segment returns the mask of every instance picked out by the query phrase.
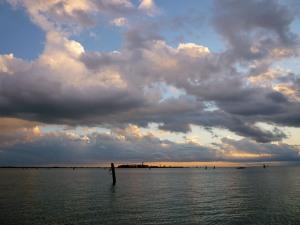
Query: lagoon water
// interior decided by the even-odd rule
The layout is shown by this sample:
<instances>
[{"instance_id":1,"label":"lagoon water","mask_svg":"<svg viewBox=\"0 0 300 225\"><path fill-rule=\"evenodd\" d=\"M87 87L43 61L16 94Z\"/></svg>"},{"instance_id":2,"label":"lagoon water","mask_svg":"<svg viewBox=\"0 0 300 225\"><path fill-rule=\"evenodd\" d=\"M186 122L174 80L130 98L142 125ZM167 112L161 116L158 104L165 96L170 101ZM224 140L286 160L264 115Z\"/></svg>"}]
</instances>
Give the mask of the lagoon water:
<instances>
[{"instance_id":1,"label":"lagoon water","mask_svg":"<svg viewBox=\"0 0 300 225\"><path fill-rule=\"evenodd\" d=\"M107 169L0 169L0 225L23 225L103 224L107 225L164 224L177 225L191 224L300 224L300 167L270 167L266 169L260 168L248 168L244 170L238 170L234 168L220 168L204 170L203 168L163 169L116 169L117 183L115 187L111 187L111 175Z\"/></svg>"}]
</instances>

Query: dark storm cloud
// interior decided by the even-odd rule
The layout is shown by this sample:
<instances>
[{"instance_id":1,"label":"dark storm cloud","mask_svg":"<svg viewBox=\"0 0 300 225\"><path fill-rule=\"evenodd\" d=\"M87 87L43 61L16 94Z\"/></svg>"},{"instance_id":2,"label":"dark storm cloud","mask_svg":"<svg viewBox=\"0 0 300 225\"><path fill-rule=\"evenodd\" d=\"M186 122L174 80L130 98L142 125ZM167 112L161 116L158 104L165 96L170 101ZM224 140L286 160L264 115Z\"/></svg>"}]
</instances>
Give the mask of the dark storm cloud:
<instances>
[{"instance_id":1,"label":"dark storm cloud","mask_svg":"<svg viewBox=\"0 0 300 225\"><path fill-rule=\"evenodd\" d=\"M287 136L287 135L278 129L274 129L273 131L269 131L263 130L260 128L256 126L249 124L233 124L233 127L230 128L230 130L245 137L249 137L258 142L262 143L266 143L274 141L280 141L288 137Z\"/></svg>"},{"instance_id":2,"label":"dark storm cloud","mask_svg":"<svg viewBox=\"0 0 300 225\"><path fill-rule=\"evenodd\" d=\"M270 115L278 114L285 111L289 107L290 103L289 103L287 98L282 94L278 92L257 88L250 88L247 90L245 90L246 94L244 96L242 91L240 95L235 98L227 99L224 101L217 101L219 107L225 110L230 113L235 114L248 116L255 115Z\"/></svg>"},{"instance_id":3,"label":"dark storm cloud","mask_svg":"<svg viewBox=\"0 0 300 225\"><path fill-rule=\"evenodd\" d=\"M134 123L140 126L146 126L150 121L158 123L160 129L167 130L173 132L186 132L190 131L190 125L192 124L207 127L215 127L229 130L241 136L250 138L258 142L262 142L262 143L274 141L280 141L287 137L283 132L278 129L271 131L263 129L255 125L256 118L251 123L249 118L242 116L232 115L228 113L217 110L212 112L210 111L201 110L198 107L192 108L198 103L194 102L190 102L190 106L180 106L180 102L170 100L157 106L153 106L149 109L146 108L136 112L133 118L123 113L123 122ZM178 107L176 112L171 105Z\"/></svg>"},{"instance_id":4,"label":"dark storm cloud","mask_svg":"<svg viewBox=\"0 0 300 225\"><path fill-rule=\"evenodd\" d=\"M297 107L289 108L289 110L284 113L277 115L276 115L272 118L266 118L266 120L268 119L277 123L285 126L296 127L300 127L300 116L299 114L300 108L299 106Z\"/></svg>"},{"instance_id":5,"label":"dark storm cloud","mask_svg":"<svg viewBox=\"0 0 300 225\"><path fill-rule=\"evenodd\" d=\"M90 116L110 115L138 107L144 104L143 97L136 93L111 87L105 87L99 88L91 86L86 88L80 89L69 85L65 85L57 80L48 79L43 76L24 73L20 74L17 73L12 76L5 74L0 74L0 114L3 116L20 117L25 119L43 121L41 122L65 123L77 120L80 124L80 119L84 119Z\"/></svg>"},{"instance_id":6,"label":"dark storm cloud","mask_svg":"<svg viewBox=\"0 0 300 225\"><path fill-rule=\"evenodd\" d=\"M264 143L274 141L279 141L287 137L285 134L279 130L270 131L264 130L259 127L254 125L254 124L246 121L249 119L242 117L238 116L234 116L230 114L223 112L216 111L214 112L206 112L196 116L193 121L193 124L197 124L201 126L210 127L215 127L224 128L229 130L239 135L244 137L248 137L258 142Z\"/></svg>"},{"instance_id":7,"label":"dark storm cloud","mask_svg":"<svg viewBox=\"0 0 300 225\"><path fill-rule=\"evenodd\" d=\"M160 124L159 129L170 131L177 132L181 132L186 133L190 131L191 131L190 125L187 123L182 123L182 124L171 121L173 122L171 123L164 122L161 126Z\"/></svg>"}]
</instances>

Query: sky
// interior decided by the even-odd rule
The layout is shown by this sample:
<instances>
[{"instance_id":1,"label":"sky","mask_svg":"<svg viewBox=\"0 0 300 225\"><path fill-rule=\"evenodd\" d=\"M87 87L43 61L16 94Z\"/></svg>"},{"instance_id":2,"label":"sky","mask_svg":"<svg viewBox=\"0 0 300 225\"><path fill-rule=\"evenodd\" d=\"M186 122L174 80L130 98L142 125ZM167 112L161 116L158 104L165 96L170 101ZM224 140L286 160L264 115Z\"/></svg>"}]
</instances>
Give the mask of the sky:
<instances>
[{"instance_id":1,"label":"sky","mask_svg":"<svg viewBox=\"0 0 300 225\"><path fill-rule=\"evenodd\" d=\"M185 1L163 0L6 0L0 1L0 166L69 165L102 165L111 161L122 163L151 162L155 164L192 165L207 163L221 165L264 163L300 163L300 84L299 67L300 3L295 0L252 0L248 1L232 0L189 0Z\"/></svg>"}]
</instances>

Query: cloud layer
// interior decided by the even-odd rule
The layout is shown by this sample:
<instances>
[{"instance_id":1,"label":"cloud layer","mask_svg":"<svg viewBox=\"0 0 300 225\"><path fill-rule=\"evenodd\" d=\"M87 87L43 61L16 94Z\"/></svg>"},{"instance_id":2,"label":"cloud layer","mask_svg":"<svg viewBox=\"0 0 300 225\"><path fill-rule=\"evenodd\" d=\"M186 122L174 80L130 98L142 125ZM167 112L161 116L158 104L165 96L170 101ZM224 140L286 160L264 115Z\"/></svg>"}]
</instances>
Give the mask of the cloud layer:
<instances>
[{"instance_id":1,"label":"cloud layer","mask_svg":"<svg viewBox=\"0 0 300 225\"><path fill-rule=\"evenodd\" d=\"M188 134L194 125L208 129L217 128L227 130L239 136L240 140L223 139L214 147L194 144L163 141L156 136L125 136L124 140L116 138L115 133L108 135L94 133L87 136L88 142L80 141L80 145L75 144L74 140L64 133L38 135L37 129L30 132L33 139L28 139L26 131L14 131L15 138L0 136L5 140L1 152L1 164L11 163L32 162L36 163L73 162L83 159L89 162L93 159L106 160L189 161L222 160L299 160L298 147L281 143L289 136L279 127L285 126L300 127L299 109L300 81L296 72L277 69L273 66L278 62L298 56L299 40L298 34L292 30L292 24L297 16L290 5L284 5L277 1L243 1L227 0L214 2L210 23L224 41L225 50L213 52L209 47L189 42L182 42L175 45L169 44L157 22L165 13L154 1L141 1L136 5L130 1L58 1L27 1L10 0L11 6L24 8L31 20L45 31L46 37L44 50L36 60L30 61L14 57L13 54L0 55L0 115L4 118L15 118L25 122L20 123L22 127L52 124L70 126L97 126L113 130L130 126L145 127L152 123L158 124L160 130ZM72 35L84 32L101 22L107 25L120 27L123 40L122 48L114 52L86 51L82 43L73 40ZM258 123L268 124L274 128L260 127ZM20 162L17 156L14 162L15 155L22 155ZM39 146L45 146L42 154ZM0 126L6 127L4 119ZM169 24L161 22L161 27ZM10 131L4 135L11 135Z\"/></svg>"}]
</instances>

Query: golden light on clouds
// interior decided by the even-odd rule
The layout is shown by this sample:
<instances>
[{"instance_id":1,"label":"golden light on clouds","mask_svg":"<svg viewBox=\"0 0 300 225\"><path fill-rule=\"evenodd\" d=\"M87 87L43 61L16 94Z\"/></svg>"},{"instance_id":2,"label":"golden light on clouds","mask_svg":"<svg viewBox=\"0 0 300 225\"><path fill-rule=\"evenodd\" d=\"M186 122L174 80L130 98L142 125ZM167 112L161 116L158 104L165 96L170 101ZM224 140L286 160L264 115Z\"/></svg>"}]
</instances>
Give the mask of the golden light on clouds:
<instances>
[{"instance_id":1,"label":"golden light on clouds","mask_svg":"<svg viewBox=\"0 0 300 225\"><path fill-rule=\"evenodd\" d=\"M159 145L163 148L169 148L170 146L170 145L166 143L162 143Z\"/></svg>"},{"instance_id":2,"label":"golden light on clouds","mask_svg":"<svg viewBox=\"0 0 300 225\"><path fill-rule=\"evenodd\" d=\"M39 123L15 118L3 117L4 118L0 118L0 132L4 132L7 133L11 132L15 132L19 130L24 130L31 129L38 126L35 124L39 124Z\"/></svg>"},{"instance_id":3,"label":"golden light on clouds","mask_svg":"<svg viewBox=\"0 0 300 225\"><path fill-rule=\"evenodd\" d=\"M177 48L178 51L181 52L182 52L190 56L191 57L198 57L205 56L210 53L210 49L204 46L199 45L192 43L180 43Z\"/></svg>"},{"instance_id":4,"label":"golden light on clouds","mask_svg":"<svg viewBox=\"0 0 300 225\"><path fill-rule=\"evenodd\" d=\"M33 134L36 136L40 136L41 135L41 131L39 127L40 126L35 126L32 130Z\"/></svg>"},{"instance_id":5,"label":"golden light on clouds","mask_svg":"<svg viewBox=\"0 0 300 225\"><path fill-rule=\"evenodd\" d=\"M293 99L298 100L300 99L297 95L298 94L296 88L294 87L290 84L276 84L278 85L274 86L274 90L275 90L282 93L291 98L295 98Z\"/></svg>"},{"instance_id":6,"label":"golden light on clouds","mask_svg":"<svg viewBox=\"0 0 300 225\"><path fill-rule=\"evenodd\" d=\"M258 153L252 153L238 152L232 151L234 152L229 152L228 156L231 158L249 158L247 159L252 158L261 158L269 157L273 156L270 154L260 153L262 154Z\"/></svg>"}]
</instances>

